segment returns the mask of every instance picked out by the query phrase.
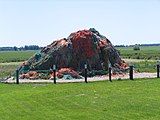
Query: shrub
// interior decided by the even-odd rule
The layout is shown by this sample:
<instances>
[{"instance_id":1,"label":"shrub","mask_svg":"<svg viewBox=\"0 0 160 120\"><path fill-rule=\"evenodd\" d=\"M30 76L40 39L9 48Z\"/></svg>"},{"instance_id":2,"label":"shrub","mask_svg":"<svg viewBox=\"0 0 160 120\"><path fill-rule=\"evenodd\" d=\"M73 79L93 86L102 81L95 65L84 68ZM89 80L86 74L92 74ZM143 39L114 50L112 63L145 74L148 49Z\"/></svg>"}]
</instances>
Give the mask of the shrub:
<instances>
[{"instance_id":1,"label":"shrub","mask_svg":"<svg viewBox=\"0 0 160 120\"><path fill-rule=\"evenodd\" d=\"M140 47L137 45L136 44L133 48L133 50L140 50Z\"/></svg>"}]
</instances>

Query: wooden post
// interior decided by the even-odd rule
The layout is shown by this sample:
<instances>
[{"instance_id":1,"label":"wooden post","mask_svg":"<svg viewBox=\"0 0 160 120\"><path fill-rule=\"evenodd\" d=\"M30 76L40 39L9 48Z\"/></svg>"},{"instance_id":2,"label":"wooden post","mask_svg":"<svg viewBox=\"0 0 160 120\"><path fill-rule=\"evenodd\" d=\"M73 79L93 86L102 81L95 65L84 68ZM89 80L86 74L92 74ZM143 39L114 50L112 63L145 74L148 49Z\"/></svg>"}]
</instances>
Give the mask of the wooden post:
<instances>
[{"instance_id":1,"label":"wooden post","mask_svg":"<svg viewBox=\"0 0 160 120\"><path fill-rule=\"evenodd\" d=\"M157 78L159 78L160 76L159 72L160 72L159 68L160 70L160 65L158 63L157 66Z\"/></svg>"},{"instance_id":2,"label":"wooden post","mask_svg":"<svg viewBox=\"0 0 160 120\"><path fill-rule=\"evenodd\" d=\"M112 82L111 75L112 68L110 66L109 68L109 81Z\"/></svg>"},{"instance_id":3,"label":"wooden post","mask_svg":"<svg viewBox=\"0 0 160 120\"><path fill-rule=\"evenodd\" d=\"M54 84L56 84L56 65L53 65L53 69L54 79Z\"/></svg>"},{"instance_id":4,"label":"wooden post","mask_svg":"<svg viewBox=\"0 0 160 120\"><path fill-rule=\"evenodd\" d=\"M16 72L16 84L19 84L19 69L17 69Z\"/></svg>"},{"instance_id":5,"label":"wooden post","mask_svg":"<svg viewBox=\"0 0 160 120\"><path fill-rule=\"evenodd\" d=\"M89 83L87 81L87 64L85 64L84 68L85 66L85 83Z\"/></svg>"},{"instance_id":6,"label":"wooden post","mask_svg":"<svg viewBox=\"0 0 160 120\"><path fill-rule=\"evenodd\" d=\"M130 80L133 80L133 65L131 65L129 70L129 74Z\"/></svg>"}]
</instances>

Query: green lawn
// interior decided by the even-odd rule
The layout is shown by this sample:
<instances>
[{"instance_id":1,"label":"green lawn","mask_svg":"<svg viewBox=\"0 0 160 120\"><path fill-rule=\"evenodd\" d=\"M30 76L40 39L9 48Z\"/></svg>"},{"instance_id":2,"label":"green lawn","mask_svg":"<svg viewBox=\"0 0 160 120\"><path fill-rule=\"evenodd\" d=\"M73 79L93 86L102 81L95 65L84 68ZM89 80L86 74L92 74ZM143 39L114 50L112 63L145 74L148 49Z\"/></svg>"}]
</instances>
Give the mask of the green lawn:
<instances>
[{"instance_id":1,"label":"green lawn","mask_svg":"<svg viewBox=\"0 0 160 120\"><path fill-rule=\"evenodd\" d=\"M22 84L18 85L14 84L0 84L0 116L1 120L54 120L69 120L73 119L86 120L131 120L160 120L160 95L159 97L160 89L160 79L139 79L132 81L128 80L122 81L115 81L111 83L107 81L99 82L87 83L79 83L57 84Z\"/></svg>"}]
</instances>

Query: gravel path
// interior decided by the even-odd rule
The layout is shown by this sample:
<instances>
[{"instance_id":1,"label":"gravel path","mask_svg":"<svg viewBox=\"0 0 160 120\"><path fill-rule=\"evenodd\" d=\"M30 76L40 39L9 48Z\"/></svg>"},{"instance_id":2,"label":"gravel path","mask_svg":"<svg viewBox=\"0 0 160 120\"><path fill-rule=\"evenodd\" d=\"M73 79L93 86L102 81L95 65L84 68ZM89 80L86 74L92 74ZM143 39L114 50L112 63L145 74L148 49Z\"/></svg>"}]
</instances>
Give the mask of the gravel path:
<instances>
[{"instance_id":1,"label":"gravel path","mask_svg":"<svg viewBox=\"0 0 160 120\"><path fill-rule=\"evenodd\" d=\"M18 80L21 82L19 83L53 83L53 80L35 79L37 80L22 79ZM134 78L156 78L157 74L155 73L147 73L143 72L145 73L134 73ZM87 82L94 81L102 81L107 80L109 79L108 75L102 75L104 76L99 76L91 77L87 79L89 81ZM84 78L82 79L74 79L70 80L60 79L57 80L57 83L63 83L78 82L84 82ZM124 79L128 79L129 77L129 75L127 74L123 74L118 75L112 75L112 80ZM17 81L12 78L10 78L6 80L5 83L14 83Z\"/></svg>"},{"instance_id":2,"label":"gravel path","mask_svg":"<svg viewBox=\"0 0 160 120\"><path fill-rule=\"evenodd\" d=\"M157 62L157 60L151 60L139 59L122 59L126 62L129 63L133 62L131 63L145 62L143 61L153 62Z\"/></svg>"}]
</instances>

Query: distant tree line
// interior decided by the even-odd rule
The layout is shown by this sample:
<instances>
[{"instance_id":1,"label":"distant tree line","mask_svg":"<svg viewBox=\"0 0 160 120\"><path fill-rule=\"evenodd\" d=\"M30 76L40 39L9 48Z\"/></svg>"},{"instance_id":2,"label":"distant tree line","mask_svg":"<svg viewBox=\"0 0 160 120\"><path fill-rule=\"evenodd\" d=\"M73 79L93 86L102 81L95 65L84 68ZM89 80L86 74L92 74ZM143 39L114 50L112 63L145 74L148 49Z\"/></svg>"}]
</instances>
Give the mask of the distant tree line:
<instances>
[{"instance_id":1,"label":"distant tree line","mask_svg":"<svg viewBox=\"0 0 160 120\"><path fill-rule=\"evenodd\" d=\"M141 46L160 46L160 43L156 44L141 44L129 45L115 45L115 47L128 47Z\"/></svg>"},{"instance_id":2,"label":"distant tree line","mask_svg":"<svg viewBox=\"0 0 160 120\"><path fill-rule=\"evenodd\" d=\"M0 47L0 51L19 51L32 50L39 50L43 48L44 47L40 47L37 45L24 45L26 46L19 47L13 46L15 47ZM115 47L129 47L142 46L160 46L160 42L159 44L143 44L129 45L115 45Z\"/></svg>"},{"instance_id":3,"label":"distant tree line","mask_svg":"<svg viewBox=\"0 0 160 120\"><path fill-rule=\"evenodd\" d=\"M0 47L0 51L19 51L32 50L39 50L43 47L39 47L38 45L24 45L26 46L19 47L13 46L15 47Z\"/></svg>"}]
</instances>

